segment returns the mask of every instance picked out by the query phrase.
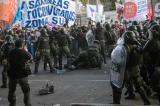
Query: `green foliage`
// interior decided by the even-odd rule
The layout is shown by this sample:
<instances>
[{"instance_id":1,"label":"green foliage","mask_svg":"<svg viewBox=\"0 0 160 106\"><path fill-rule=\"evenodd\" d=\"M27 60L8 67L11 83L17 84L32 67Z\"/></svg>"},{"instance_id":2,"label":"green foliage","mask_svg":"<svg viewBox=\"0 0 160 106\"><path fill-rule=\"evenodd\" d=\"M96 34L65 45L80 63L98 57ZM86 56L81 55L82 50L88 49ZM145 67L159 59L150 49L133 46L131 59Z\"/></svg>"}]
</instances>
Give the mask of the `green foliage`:
<instances>
[{"instance_id":1,"label":"green foliage","mask_svg":"<svg viewBox=\"0 0 160 106\"><path fill-rule=\"evenodd\" d=\"M85 5L88 3L88 0L80 0L84 6Z\"/></svg>"},{"instance_id":2,"label":"green foliage","mask_svg":"<svg viewBox=\"0 0 160 106\"><path fill-rule=\"evenodd\" d=\"M112 4L110 6L111 10L115 10L116 9L115 2L118 0L100 0L101 4L102 3L105 7L107 3Z\"/></svg>"},{"instance_id":3,"label":"green foliage","mask_svg":"<svg viewBox=\"0 0 160 106\"><path fill-rule=\"evenodd\" d=\"M109 1L107 0L100 0L101 3L104 4Z\"/></svg>"},{"instance_id":4,"label":"green foliage","mask_svg":"<svg viewBox=\"0 0 160 106\"><path fill-rule=\"evenodd\" d=\"M116 8L115 4L116 0L111 0L111 6L114 11Z\"/></svg>"}]
</instances>

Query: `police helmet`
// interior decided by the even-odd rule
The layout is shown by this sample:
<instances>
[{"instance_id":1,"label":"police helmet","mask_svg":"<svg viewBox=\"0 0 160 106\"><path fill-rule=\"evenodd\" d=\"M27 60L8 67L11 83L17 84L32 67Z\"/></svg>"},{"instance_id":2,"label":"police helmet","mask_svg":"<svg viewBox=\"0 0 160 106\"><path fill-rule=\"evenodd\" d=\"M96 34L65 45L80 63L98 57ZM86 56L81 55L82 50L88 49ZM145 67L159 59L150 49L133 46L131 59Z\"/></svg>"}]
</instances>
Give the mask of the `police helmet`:
<instances>
[{"instance_id":1,"label":"police helmet","mask_svg":"<svg viewBox=\"0 0 160 106\"><path fill-rule=\"evenodd\" d=\"M146 32L148 31L148 27L147 26L143 26L143 31Z\"/></svg>"},{"instance_id":2,"label":"police helmet","mask_svg":"<svg viewBox=\"0 0 160 106\"><path fill-rule=\"evenodd\" d=\"M157 24L153 25L150 29L151 30L155 30L159 32L160 34L160 26Z\"/></svg>"},{"instance_id":3,"label":"police helmet","mask_svg":"<svg viewBox=\"0 0 160 106\"><path fill-rule=\"evenodd\" d=\"M128 44L137 44L138 41L137 41L135 33L132 31L128 31L124 33L122 37L123 38L125 43Z\"/></svg>"},{"instance_id":4,"label":"police helmet","mask_svg":"<svg viewBox=\"0 0 160 106\"><path fill-rule=\"evenodd\" d=\"M132 24L133 25L138 25L138 22L137 21L133 21Z\"/></svg>"},{"instance_id":5,"label":"police helmet","mask_svg":"<svg viewBox=\"0 0 160 106\"><path fill-rule=\"evenodd\" d=\"M98 28L102 27L101 26L100 22L97 22L96 27Z\"/></svg>"},{"instance_id":6,"label":"police helmet","mask_svg":"<svg viewBox=\"0 0 160 106\"><path fill-rule=\"evenodd\" d=\"M61 28L60 31L63 35L65 33L65 29L63 28Z\"/></svg>"},{"instance_id":7,"label":"police helmet","mask_svg":"<svg viewBox=\"0 0 160 106\"><path fill-rule=\"evenodd\" d=\"M142 27L139 25L135 26L137 27L137 31L140 32L142 32Z\"/></svg>"},{"instance_id":8,"label":"police helmet","mask_svg":"<svg viewBox=\"0 0 160 106\"><path fill-rule=\"evenodd\" d=\"M137 31L137 27L134 25L132 25L128 27L128 30L131 31Z\"/></svg>"},{"instance_id":9,"label":"police helmet","mask_svg":"<svg viewBox=\"0 0 160 106\"><path fill-rule=\"evenodd\" d=\"M8 42L12 43L13 41L12 36L10 35L6 35L5 40L7 42Z\"/></svg>"},{"instance_id":10,"label":"police helmet","mask_svg":"<svg viewBox=\"0 0 160 106\"><path fill-rule=\"evenodd\" d=\"M110 30L111 28L109 23L108 22L105 26L106 30Z\"/></svg>"},{"instance_id":11,"label":"police helmet","mask_svg":"<svg viewBox=\"0 0 160 106\"><path fill-rule=\"evenodd\" d=\"M149 29L154 26L159 24L156 23L158 22L152 21L151 22L148 27Z\"/></svg>"},{"instance_id":12,"label":"police helmet","mask_svg":"<svg viewBox=\"0 0 160 106\"><path fill-rule=\"evenodd\" d=\"M160 39L160 34L159 36L160 32L160 26L158 25L153 25L149 30L150 34L149 32L149 38L153 38L152 37L156 39Z\"/></svg>"},{"instance_id":13,"label":"police helmet","mask_svg":"<svg viewBox=\"0 0 160 106\"><path fill-rule=\"evenodd\" d=\"M47 30L44 28L42 28L40 32L41 32L42 36L43 35L47 34Z\"/></svg>"}]
</instances>

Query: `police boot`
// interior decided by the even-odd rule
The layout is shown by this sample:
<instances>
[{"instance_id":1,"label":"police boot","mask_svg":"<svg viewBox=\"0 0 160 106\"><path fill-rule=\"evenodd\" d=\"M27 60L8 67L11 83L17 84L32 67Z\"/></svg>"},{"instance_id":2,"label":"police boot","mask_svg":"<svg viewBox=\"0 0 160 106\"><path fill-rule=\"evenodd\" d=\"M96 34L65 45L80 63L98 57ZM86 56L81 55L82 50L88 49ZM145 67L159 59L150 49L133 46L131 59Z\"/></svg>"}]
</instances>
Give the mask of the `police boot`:
<instances>
[{"instance_id":1,"label":"police boot","mask_svg":"<svg viewBox=\"0 0 160 106\"><path fill-rule=\"evenodd\" d=\"M62 63L61 65L60 63L58 69L61 70L63 69Z\"/></svg>"},{"instance_id":2,"label":"police boot","mask_svg":"<svg viewBox=\"0 0 160 106\"><path fill-rule=\"evenodd\" d=\"M102 64L99 60L98 65L98 67L101 71L102 67Z\"/></svg>"},{"instance_id":3,"label":"police boot","mask_svg":"<svg viewBox=\"0 0 160 106\"><path fill-rule=\"evenodd\" d=\"M110 104L120 104L121 94L120 94L117 92L113 91L113 103Z\"/></svg>"},{"instance_id":4,"label":"police boot","mask_svg":"<svg viewBox=\"0 0 160 106\"><path fill-rule=\"evenodd\" d=\"M47 64L48 63L44 62L44 71L47 71Z\"/></svg>"},{"instance_id":5,"label":"police boot","mask_svg":"<svg viewBox=\"0 0 160 106\"><path fill-rule=\"evenodd\" d=\"M51 62L48 63L50 68L50 72L52 73L56 70L54 70Z\"/></svg>"},{"instance_id":6,"label":"police boot","mask_svg":"<svg viewBox=\"0 0 160 106\"><path fill-rule=\"evenodd\" d=\"M148 88L150 87L145 84L143 84L143 87L148 97L150 97L152 94L152 92L150 88Z\"/></svg>"},{"instance_id":7,"label":"police boot","mask_svg":"<svg viewBox=\"0 0 160 106\"><path fill-rule=\"evenodd\" d=\"M135 97L133 85L130 81L127 85L126 83L127 91L127 93L124 93L129 96L125 97L125 99L131 100L135 99Z\"/></svg>"},{"instance_id":8,"label":"police boot","mask_svg":"<svg viewBox=\"0 0 160 106\"><path fill-rule=\"evenodd\" d=\"M70 64L71 66L72 59L71 58L67 58L67 64L64 65L64 68L69 68Z\"/></svg>"},{"instance_id":9,"label":"police boot","mask_svg":"<svg viewBox=\"0 0 160 106\"><path fill-rule=\"evenodd\" d=\"M58 64L58 58L54 58L54 68L58 68L57 62Z\"/></svg>"},{"instance_id":10,"label":"police boot","mask_svg":"<svg viewBox=\"0 0 160 106\"><path fill-rule=\"evenodd\" d=\"M7 85L2 85L1 88L7 88Z\"/></svg>"},{"instance_id":11,"label":"police boot","mask_svg":"<svg viewBox=\"0 0 160 106\"><path fill-rule=\"evenodd\" d=\"M130 94L126 97L125 98L125 99L132 100L136 99L135 98L135 94Z\"/></svg>"},{"instance_id":12,"label":"police boot","mask_svg":"<svg viewBox=\"0 0 160 106\"><path fill-rule=\"evenodd\" d=\"M37 74L38 72L38 70L39 64L35 64L35 67L34 74Z\"/></svg>"},{"instance_id":13,"label":"police boot","mask_svg":"<svg viewBox=\"0 0 160 106\"><path fill-rule=\"evenodd\" d=\"M147 96L148 95L146 95L144 90L140 89L139 91L138 89L138 92L140 95L144 103L144 105L150 105L151 104Z\"/></svg>"},{"instance_id":14,"label":"police boot","mask_svg":"<svg viewBox=\"0 0 160 106\"><path fill-rule=\"evenodd\" d=\"M33 106L31 104L27 104L24 106Z\"/></svg>"},{"instance_id":15,"label":"police boot","mask_svg":"<svg viewBox=\"0 0 160 106\"><path fill-rule=\"evenodd\" d=\"M158 95L159 105L160 103L160 92Z\"/></svg>"},{"instance_id":16,"label":"police boot","mask_svg":"<svg viewBox=\"0 0 160 106\"><path fill-rule=\"evenodd\" d=\"M9 106L16 106L16 104L9 104Z\"/></svg>"},{"instance_id":17,"label":"police boot","mask_svg":"<svg viewBox=\"0 0 160 106\"><path fill-rule=\"evenodd\" d=\"M7 88L7 73L3 71L2 74L2 83L3 83L1 87L2 88Z\"/></svg>"}]
</instances>

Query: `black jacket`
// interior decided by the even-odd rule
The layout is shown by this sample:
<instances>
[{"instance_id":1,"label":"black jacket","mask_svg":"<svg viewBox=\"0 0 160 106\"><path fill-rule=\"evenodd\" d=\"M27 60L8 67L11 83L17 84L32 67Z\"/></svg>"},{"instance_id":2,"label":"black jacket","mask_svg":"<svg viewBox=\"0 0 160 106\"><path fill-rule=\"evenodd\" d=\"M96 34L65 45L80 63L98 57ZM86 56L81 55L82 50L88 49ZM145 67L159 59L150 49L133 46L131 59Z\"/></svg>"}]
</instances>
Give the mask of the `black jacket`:
<instances>
[{"instance_id":1,"label":"black jacket","mask_svg":"<svg viewBox=\"0 0 160 106\"><path fill-rule=\"evenodd\" d=\"M28 76L25 71L25 65L27 61L31 59L31 55L27 52L25 50L17 49L13 49L9 54L8 59L9 63L8 76L10 79L18 79L23 78Z\"/></svg>"}]
</instances>

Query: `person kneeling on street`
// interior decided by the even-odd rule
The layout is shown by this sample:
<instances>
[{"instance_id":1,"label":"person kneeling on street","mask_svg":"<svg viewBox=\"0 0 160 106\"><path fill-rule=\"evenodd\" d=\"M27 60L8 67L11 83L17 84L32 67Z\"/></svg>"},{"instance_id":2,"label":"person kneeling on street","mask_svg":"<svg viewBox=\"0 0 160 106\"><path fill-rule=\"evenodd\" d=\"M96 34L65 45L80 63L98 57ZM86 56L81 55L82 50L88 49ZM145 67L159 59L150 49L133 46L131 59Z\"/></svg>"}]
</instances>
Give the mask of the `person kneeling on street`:
<instances>
[{"instance_id":1,"label":"person kneeling on street","mask_svg":"<svg viewBox=\"0 0 160 106\"><path fill-rule=\"evenodd\" d=\"M82 68L94 68L98 67L100 70L101 68L102 63L103 59L102 61L102 57L100 53L100 52L99 48L100 50L99 42L96 40L95 40L93 45L88 48L88 50L81 52L79 56L72 62L71 63L70 67L68 68L72 70Z\"/></svg>"}]
</instances>

